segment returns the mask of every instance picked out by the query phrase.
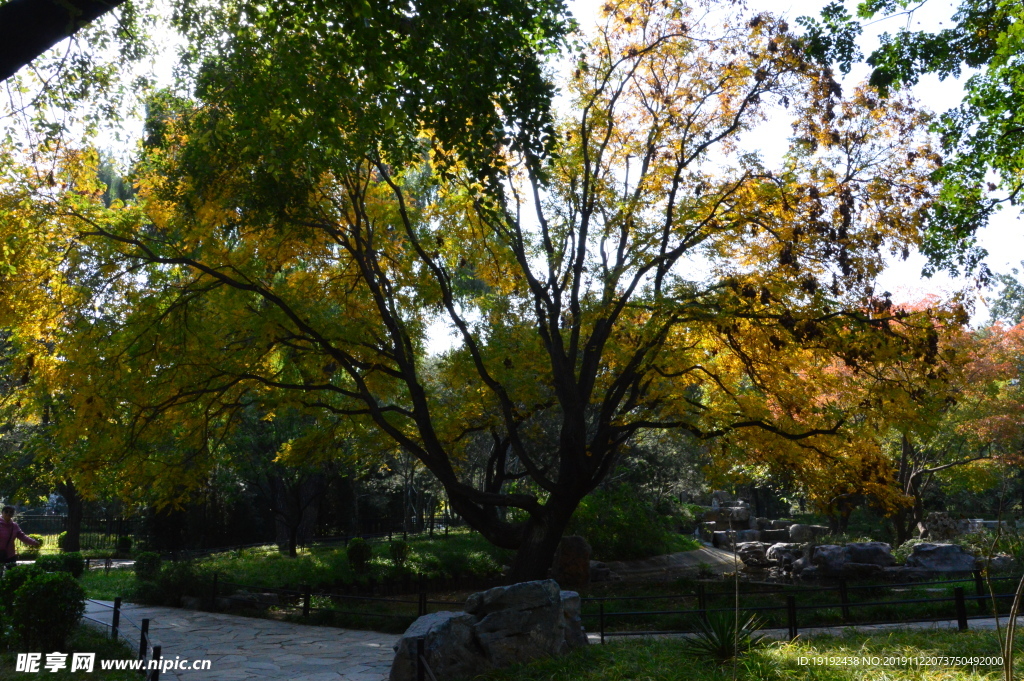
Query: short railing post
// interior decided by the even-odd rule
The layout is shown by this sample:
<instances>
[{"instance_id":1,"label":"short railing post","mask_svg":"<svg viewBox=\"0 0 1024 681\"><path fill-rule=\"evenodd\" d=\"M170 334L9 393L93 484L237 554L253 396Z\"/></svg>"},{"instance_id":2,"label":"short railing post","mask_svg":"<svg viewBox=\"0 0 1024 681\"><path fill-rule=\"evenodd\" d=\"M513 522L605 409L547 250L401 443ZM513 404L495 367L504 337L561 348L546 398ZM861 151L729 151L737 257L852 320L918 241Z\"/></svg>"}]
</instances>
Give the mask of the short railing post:
<instances>
[{"instance_id":1,"label":"short railing post","mask_svg":"<svg viewBox=\"0 0 1024 681\"><path fill-rule=\"evenodd\" d=\"M302 615L304 618L308 617L310 613L311 599L311 588L308 584L303 587L303 598Z\"/></svg>"},{"instance_id":2,"label":"short railing post","mask_svg":"<svg viewBox=\"0 0 1024 681\"><path fill-rule=\"evenodd\" d=\"M144 660L146 656L148 645L148 633L150 620L147 618L143 618L141 622L141 628L138 659L140 660Z\"/></svg>"},{"instance_id":3,"label":"short railing post","mask_svg":"<svg viewBox=\"0 0 1024 681\"><path fill-rule=\"evenodd\" d=\"M92 560L88 557L86 557L85 562L85 570L87 573L90 569L90 560Z\"/></svg>"},{"instance_id":4,"label":"short railing post","mask_svg":"<svg viewBox=\"0 0 1024 681\"><path fill-rule=\"evenodd\" d=\"M603 645L605 642L605 623L604 604L602 600L599 604L599 620L600 642Z\"/></svg>"},{"instance_id":5,"label":"short railing post","mask_svg":"<svg viewBox=\"0 0 1024 681\"><path fill-rule=\"evenodd\" d=\"M111 628L111 638L116 641L118 637L118 631L119 627L121 603L122 601L121 597L116 597L114 600L114 604Z\"/></svg>"},{"instance_id":6,"label":"short railing post","mask_svg":"<svg viewBox=\"0 0 1024 681\"><path fill-rule=\"evenodd\" d=\"M153 667L153 672L150 676L150 681L158 681L160 674L161 646L156 644L153 648L153 657L151 663Z\"/></svg>"},{"instance_id":7,"label":"short railing post","mask_svg":"<svg viewBox=\"0 0 1024 681\"><path fill-rule=\"evenodd\" d=\"M850 622L850 617L849 599L848 597L847 584L845 579L841 579L839 582L839 592L841 604L842 615L844 622Z\"/></svg>"},{"instance_id":8,"label":"short railing post","mask_svg":"<svg viewBox=\"0 0 1024 681\"><path fill-rule=\"evenodd\" d=\"M980 614L985 614L986 608L986 596L982 574L979 570L975 570L973 573L975 584L976 594L978 597L977 603Z\"/></svg>"},{"instance_id":9,"label":"short railing post","mask_svg":"<svg viewBox=\"0 0 1024 681\"><path fill-rule=\"evenodd\" d=\"M964 587L955 587L954 594L955 605L959 631L964 631L968 630L968 624L964 591Z\"/></svg>"},{"instance_id":10,"label":"short railing post","mask_svg":"<svg viewBox=\"0 0 1024 681\"><path fill-rule=\"evenodd\" d=\"M789 634L789 640L793 640L797 638L798 634L797 613L795 598L793 595L786 595L787 614L787 618Z\"/></svg>"}]
</instances>

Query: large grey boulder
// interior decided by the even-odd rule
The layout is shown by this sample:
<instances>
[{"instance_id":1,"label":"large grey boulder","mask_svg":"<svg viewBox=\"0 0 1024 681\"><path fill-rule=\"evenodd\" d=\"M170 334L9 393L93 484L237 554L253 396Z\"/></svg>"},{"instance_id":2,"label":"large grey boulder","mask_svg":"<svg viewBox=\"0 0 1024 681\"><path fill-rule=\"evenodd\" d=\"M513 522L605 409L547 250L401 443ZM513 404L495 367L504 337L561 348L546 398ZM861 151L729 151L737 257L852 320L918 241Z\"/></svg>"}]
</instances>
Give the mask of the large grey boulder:
<instances>
[{"instance_id":1,"label":"large grey boulder","mask_svg":"<svg viewBox=\"0 0 1024 681\"><path fill-rule=\"evenodd\" d=\"M788 528L786 529L761 529L761 540L770 544L779 543L789 543L790 535Z\"/></svg>"},{"instance_id":2,"label":"large grey boulder","mask_svg":"<svg viewBox=\"0 0 1024 681\"><path fill-rule=\"evenodd\" d=\"M776 561L783 564L791 564L803 556L803 545L796 543L781 543L773 543L766 551L766 558L771 561Z\"/></svg>"},{"instance_id":3,"label":"large grey boulder","mask_svg":"<svg viewBox=\"0 0 1024 681\"><path fill-rule=\"evenodd\" d=\"M821 545L814 548L812 558L812 562L824 575L838 575L842 573L844 565L851 560L846 546L832 545Z\"/></svg>"},{"instance_id":4,"label":"large grey boulder","mask_svg":"<svg viewBox=\"0 0 1024 681\"><path fill-rule=\"evenodd\" d=\"M975 557L961 546L953 544L923 543L913 547L912 555L906 560L906 566L937 572L966 572L975 570Z\"/></svg>"},{"instance_id":5,"label":"large grey boulder","mask_svg":"<svg viewBox=\"0 0 1024 681\"><path fill-rule=\"evenodd\" d=\"M464 612L441 612L420 617L409 627L395 646L396 656L391 669L390 681L411 681L416 678L415 650L417 638L424 638L425 656L431 669L439 679L471 677L486 671L541 657L564 654L588 643L580 615L580 598L576 592L562 591L554 580L544 580L499 587L471 595L467 600Z\"/></svg>"},{"instance_id":6,"label":"large grey boulder","mask_svg":"<svg viewBox=\"0 0 1024 681\"><path fill-rule=\"evenodd\" d=\"M745 530L737 530L735 533L737 543L754 542L759 542L761 535L760 531L752 529L747 529Z\"/></svg>"},{"instance_id":7,"label":"large grey boulder","mask_svg":"<svg viewBox=\"0 0 1024 681\"><path fill-rule=\"evenodd\" d=\"M883 542L853 542L846 545L849 555L849 561L855 563L871 564L883 567L889 567L895 565L895 559L892 554L891 544Z\"/></svg>"},{"instance_id":8,"label":"large grey boulder","mask_svg":"<svg viewBox=\"0 0 1024 681\"><path fill-rule=\"evenodd\" d=\"M763 568L768 567L769 564L765 555L768 545L763 543L754 541L755 542L748 542L738 543L736 547L736 552L741 561L747 566Z\"/></svg>"},{"instance_id":9,"label":"large grey boulder","mask_svg":"<svg viewBox=\"0 0 1024 681\"><path fill-rule=\"evenodd\" d=\"M431 668L439 678L471 677L478 673L479 660L483 657L483 651L475 639L472 628L476 621L473 616L463 612L444 611L421 616L412 623L395 646L396 655L390 673L390 681L408 681L417 679L416 651L418 638L424 638L425 656Z\"/></svg>"},{"instance_id":10,"label":"large grey boulder","mask_svg":"<svg viewBox=\"0 0 1024 681\"><path fill-rule=\"evenodd\" d=\"M824 526L800 524L794 524L789 526L789 537L791 542L802 543L811 542L819 537L828 533L828 528Z\"/></svg>"}]
</instances>

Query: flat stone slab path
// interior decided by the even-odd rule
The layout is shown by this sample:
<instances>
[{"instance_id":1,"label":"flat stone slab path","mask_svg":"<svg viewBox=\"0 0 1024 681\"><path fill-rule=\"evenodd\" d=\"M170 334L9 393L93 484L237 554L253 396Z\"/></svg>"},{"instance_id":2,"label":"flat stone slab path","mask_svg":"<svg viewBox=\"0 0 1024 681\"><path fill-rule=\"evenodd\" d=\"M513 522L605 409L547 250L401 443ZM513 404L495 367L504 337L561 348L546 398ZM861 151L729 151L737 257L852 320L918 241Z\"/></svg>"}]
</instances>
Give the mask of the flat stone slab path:
<instances>
[{"instance_id":1,"label":"flat stone slab path","mask_svg":"<svg viewBox=\"0 0 1024 681\"><path fill-rule=\"evenodd\" d=\"M120 633L137 647L142 619L150 619L150 641L161 646L164 659L211 660L210 670L171 670L160 674L162 679L225 681L256 679L298 681L387 681L394 654L393 647L398 635L305 625L271 620L173 608L122 604ZM112 618L112 601L87 601L86 616L109 624Z\"/></svg>"}]
</instances>

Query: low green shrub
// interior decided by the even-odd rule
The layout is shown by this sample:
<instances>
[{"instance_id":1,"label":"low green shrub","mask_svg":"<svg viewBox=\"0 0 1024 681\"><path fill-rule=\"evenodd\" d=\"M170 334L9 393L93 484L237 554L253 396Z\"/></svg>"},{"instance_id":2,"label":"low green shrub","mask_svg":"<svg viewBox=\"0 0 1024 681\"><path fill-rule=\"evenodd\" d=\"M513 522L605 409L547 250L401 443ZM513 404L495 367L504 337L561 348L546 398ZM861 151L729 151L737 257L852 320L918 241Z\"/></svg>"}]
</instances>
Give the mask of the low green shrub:
<instances>
[{"instance_id":1,"label":"low green shrub","mask_svg":"<svg viewBox=\"0 0 1024 681\"><path fill-rule=\"evenodd\" d=\"M40 545L34 546L26 544L21 544L18 548L18 552L19 556L27 560L33 560L40 554L40 550L44 539L43 535L33 534L27 535L39 543Z\"/></svg>"},{"instance_id":2,"label":"low green shrub","mask_svg":"<svg viewBox=\"0 0 1024 681\"><path fill-rule=\"evenodd\" d=\"M131 537L126 536L122 536L117 538L116 548L116 552L122 555L126 555L130 553L133 545L133 541Z\"/></svg>"},{"instance_id":3,"label":"low green shrub","mask_svg":"<svg viewBox=\"0 0 1024 681\"><path fill-rule=\"evenodd\" d=\"M159 554L152 552L144 552L137 555L134 564L134 571L137 578L141 580L147 580L152 581L156 579L161 570L162 560Z\"/></svg>"},{"instance_id":4,"label":"low green shrub","mask_svg":"<svg viewBox=\"0 0 1024 681\"><path fill-rule=\"evenodd\" d=\"M81 576L84 571L85 563L82 553L76 552L53 554L40 556L36 561L36 565L43 570L47 572L65 572L69 573L76 578Z\"/></svg>"},{"instance_id":5,"label":"low green shrub","mask_svg":"<svg viewBox=\"0 0 1024 681\"><path fill-rule=\"evenodd\" d=\"M85 592L81 585L67 572L33 575L15 591L11 615L11 621L24 646L30 650L56 651L64 649L67 639L76 628L85 610Z\"/></svg>"},{"instance_id":6,"label":"low green shrub","mask_svg":"<svg viewBox=\"0 0 1024 681\"><path fill-rule=\"evenodd\" d=\"M136 589L136 596L145 603L158 605L179 606L183 596L208 597L212 592L212 572L191 561L177 561L163 564L153 580L140 580Z\"/></svg>"},{"instance_id":7,"label":"low green shrub","mask_svg":"<svg viewBox=\"0 0 1024 681\"><path fill-rule=\"evenodd\" d=\"M17 565L8 567L0 581L0 606L4 610L9 611L13 604L15 591L31 578L38 575L45 574L45 571L36 565Z\"/></svg>"},{"instance_id":8,"label":"low green shrub","mask_svg":"<svg viewBox=\"0 0 1024 681\"><path fill-rule=\"evenodd\" d=\"M59 533L57 537L57 546L61 551L65 550L65 547L67 539L67 531L62 531L64 532Z\"/></svg>"},{"instance_id":9,"label":"low green shrub","mask_svg":"<svg viewBox=\"0 0 1024 681\"><path fill-rule=\"evenodd\" d=\"M392 562L396 568L400 571L404 570L411 554L411 548L408 542L401 540L395 540L390 543L389 548L389 552Z\"/></svg>"},{"instance_id":10,"label":"low green shrub","mask_svg":"<svg viewBox=\"0 0 1024 681\"><path fill-rule=\"evenodd\" d=\"M346 555L353 570L359 573L365 573L373 556L372 548L363 538L357 537L349 541L346 550Z\"/></svg>"}]
</instances>

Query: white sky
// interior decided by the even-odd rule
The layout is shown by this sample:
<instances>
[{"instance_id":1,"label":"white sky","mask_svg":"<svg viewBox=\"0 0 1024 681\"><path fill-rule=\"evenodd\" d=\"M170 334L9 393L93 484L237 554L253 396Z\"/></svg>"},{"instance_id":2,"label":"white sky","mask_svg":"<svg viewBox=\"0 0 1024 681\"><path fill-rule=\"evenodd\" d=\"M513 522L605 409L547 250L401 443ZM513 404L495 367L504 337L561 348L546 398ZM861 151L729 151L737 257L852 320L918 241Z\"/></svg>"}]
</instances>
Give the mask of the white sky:
<instances>
[{"instance_id":1,"label":"white sky","mask_svg":"<svg viewBox=\"0 0 1024 681\"><path fill-rule=\"evenodd\" d=\"M940 273L929 279L920 275L926 259L915 252L907 261L891 262L888 270L879 279L880 289L891 291L897 301L913 301L931 292L944 296L954 291L973 286L973 280L961 279L955 280ZM994 273L1009 273L1012 267L1019 267L1024 257L1024 245L1020 237L1022 227L1019 211L1007 207L997 215L986 229L979 233L979 244L990 253L985 262ZM929 0L911 16L886 20L867 27L861 39L861 50L866 55L878 45L878 36L884 32L893 33L907 25L916 30L937 30L949 24L955 5L947 0ZM963 96L961 81L949 79L940 82L935 76L925 76L912 92L925 108L940 113L957 105ZM794 0L779 2L768 0L746 0L750 11L775 13L783 16L793 23L798 16L817 16L826 0ZM760 149L766 159L781 156L791 132L787 118L764 124L751 138L765 140ZM592 26L599 18L599 8L609 0L569 0L569 6L582 27ZM860 63L844 81L845 89L865 79L869 73L869 68ZM978 325L988 320L988 311L981 296L977 296L973 322ZM847 0L847 8L853 13L855 2Z\"/></svg>"}]
</instances>

